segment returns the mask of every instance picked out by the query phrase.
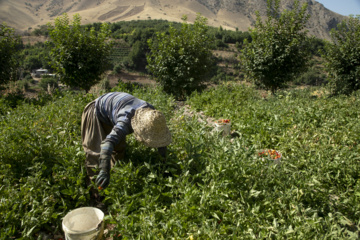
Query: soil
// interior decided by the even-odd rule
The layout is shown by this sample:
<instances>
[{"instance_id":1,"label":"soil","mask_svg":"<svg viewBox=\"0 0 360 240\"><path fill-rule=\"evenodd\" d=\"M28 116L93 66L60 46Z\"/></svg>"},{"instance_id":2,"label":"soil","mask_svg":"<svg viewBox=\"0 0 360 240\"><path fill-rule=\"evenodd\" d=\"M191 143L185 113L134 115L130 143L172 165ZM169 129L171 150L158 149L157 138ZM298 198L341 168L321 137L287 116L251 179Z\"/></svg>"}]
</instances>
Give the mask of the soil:
<instances>
[{"instance_id":1,"label":"soil","mask_svg":"<svg viewBox=\"0 0 360 240\"><path fill-rule=\"evenodd\" d=\"M150 76L136 72L124 72L117 74L113 74L110 72L108 72L106 77L109 79L109 84L111 88L117 86L120 80L124 82L131 83L137 83L143 85L155 85L156 83L155 81L150 78ZM39 93L40 93L41 89L38 85L39 81L40 82L41 78L39 78L33 77L33 83L29 85L31 86L25 91L24 90L24 94L26 98L36 98ZM62 85L60 84L60 86L64 86Z\"/></svg>"},{"instance_id":2,"label":"soil","mask_svg":"<svg viewBox=\"0 0 360 240\"><path fill-rule=\"evenodd\" d=\"M138 83L144 85L155 85L156 82L150 78L150 76L143 74L135 72L122 72L118 74L108 74L107 77L109 79L110 83L110 87L114 87L118 84L119 80L123 81L124 82Z\"/></svg>"}]
</instances>

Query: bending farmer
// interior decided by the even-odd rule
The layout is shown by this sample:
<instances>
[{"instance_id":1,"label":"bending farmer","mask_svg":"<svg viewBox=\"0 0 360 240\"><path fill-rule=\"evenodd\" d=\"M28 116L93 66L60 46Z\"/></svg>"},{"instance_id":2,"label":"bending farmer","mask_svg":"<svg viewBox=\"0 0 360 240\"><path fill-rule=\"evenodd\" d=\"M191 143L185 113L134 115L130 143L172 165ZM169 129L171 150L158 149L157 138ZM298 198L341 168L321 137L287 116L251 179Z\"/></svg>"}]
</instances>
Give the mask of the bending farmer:
<instances>
[{"instance_id":1,"label":"bending farmer","mask_svg":"<svg viewBox=\"0 0 360 240\"><path fill-rule=\"evenodd\" d=\"M81 128L82 134L82 144L86 154L86 164L88 179L97 173L92 169L99 167L100 171L95 181L98 186L105 188L110 184L110 169L117 161L123 158L126 146L126 134L134 133L136 139L149 147L157 148L161 156L165 158L166 154L166 146L171 143L171 135L167 126L165 118L163 114L155 109L152 105L127 93L121 92L112 92L101 96L87 105L84 110L82 116Z\"/></svg>"}]
</instances>

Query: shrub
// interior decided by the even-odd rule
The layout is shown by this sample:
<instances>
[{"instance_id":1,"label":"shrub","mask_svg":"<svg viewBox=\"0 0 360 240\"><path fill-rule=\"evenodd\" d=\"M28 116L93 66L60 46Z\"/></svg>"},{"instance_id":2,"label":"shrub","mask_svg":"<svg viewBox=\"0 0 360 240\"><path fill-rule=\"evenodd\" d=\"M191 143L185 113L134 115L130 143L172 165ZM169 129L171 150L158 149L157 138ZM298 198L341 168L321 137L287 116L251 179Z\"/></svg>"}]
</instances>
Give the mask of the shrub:
<instances>
[{"instance_id":1,"label":"shrub","mask_svg":"<svg viewBox=\"0 0 360 240\"><path fill-rule=\"evenodd\" d=\"M123 67L122 64L119 63L115 65L113 69L114 73L118 74L121 73L122 69L123 71Z\"/></svg>"},{"instance_id":2,"label":"shrub","mask_svg":"<svg viewBox=\"0 0 360 240\"><path fill-rule=\"evenodd\" d=\"M216 39L215 42L215 48L220 49L229 48L228 44L227 44L223 41L219 39Z\"/></svg>"},{"instance_id":3,"label":"shrub","mask_svg":"<svg viewBox=\"0 0 360 240\"><path fill-rule=\"evenodd\" d=\"M148 70L152 73L156 80L163 88L165 92L172 94L178 99L183 99L193 91L204 89L205 87L204 83L207 79L213 65L212 54L210 50L211 40L207 35L208 28L206 25L207 19L198 15L193 26L185 22L186 17L183 18L184 21L180 30L175 29L172 25L169 29L169 34L165 33L158 33L155 41L149 40L150 53L147 57L148 63Z\"/></svg>"},{"instance_id":4,"label":"shrub","mask_svg":"<svg viewBox=\"0 0 360 240\"><path fill-rule=\"evenodd\" d=\"M294 84L299 85L307 85L318 86L325 85L327 82L326 75L317 69L315 68L310 68L309 70L304 73L294 80Z\"/></svg>"},{"instance_id":5,"label":"shrub","mask_svg":"<svg viewBox=\"0 0 360 240\"><path fill-rule=\"evenodd\" d=\"M329 75L328 74L329 86L332 94L349 94L356 90L360 89L360 18L351 17L339 24L337 30L334 28L331 32L332 43L326 43L325 52L323 52L323 57L326 61L325 65Z\"/></svg>"},{"instance_id":6,"label":"shrub","mask_svg":"<svg viewBox=\"0 0 360 240\"><path fill-rule=\"evenodd\" d=\"M146 56L145 54L147 50L146 49L147 47L146 42L136 41L132 46L131 50L127 58L126 64L127 68L135 70L144 70L146 65Z\"/></svg>"},{"instance_id":7,"label":"shrub","mask_svg":"<svg viewBox=\"0 0 360 240\"><path fill-rule=\"evenodd\" d=\"M279 9L280 0L268 0L268 11L266 20L263 24L263 19L258 12L255 26L251 31L252 42L249 43L245 40L241 56L241 60L243 67L248 79L252 80L257 86L263 87L273 93L278 89L285 87L287 82L291 81L306 69L308 61L310 57L310 53L307 42L309 40L304 30L309 16L306 12L307 4L305 4L300 8L298 0L294 2L293 10L286 10L281 13Z\"/></svg>"},{"instance_id":8,"label":"shrub","mask_svg":"<svg viewBox=\"0 0 360 240\"><path fill-rule=\"evenodd\" d=\"M109 59L112 43L109 39L110 33L109 25L106 23L101 24L100 30L96 32L94 27L90 28L91 29L81 27L81 18L79 14L75 14L71 23L66 12L60 17L56 18L54 25L49 24L50 32L49 31L53 46L50 54L52 62L52 66L60 77L60 81L70 87L75 87L83 89L87 92L90 88L101 80L101 76L108 68L111 59Z\"/></svg>"},{"instance_id":9,"label":"shrub","mask_svg":"<svg viewBox=\"0 0 360 240\"><path fill-rule=\"evenodd\" d=\"M6 105L11 108L15 108L19 105L23 104L23 102L25 99L24 93L20 91L13 91L15 92L8 93L1 97L2 101L2 102L5 106Z\"/></svg>"},{"instance_id":10,"label":"shrub","mask_svg":"<svg viewBox=\"0 0 360 240\"><path fill-rule=\"evenodd\" d=\"M19 80L17 81L17 85L19 89L24 90L25 90L25 91L29 89L30 82L29 80L24 78L25 79Z\"/></svg>"},{"instance_id":11,"label":"shrub","mask_svg":"<svg viewBox=\"0 0 360 240\"><path fill-rule=\"evenodd\" d=\"M14 80L15 78L18 62L16 55L18 54L18 50L17 46L20 42L20 38L15 33L15 29L8 27L6 23L0 23L0 80L0 84L6 83L10 80Z\"/></svg>"},{"instance_id":12,"label":"shrub","mask_svg":"<svg viewBox=\"0 0 360 240\"><path fill-rule=\"evenodd\" d=\"M26 72L28 73L25 73L23 79L24 79L30 82L31 84L33 81L33 79L30 73Z\"/></svg>"},{"instance_id":13,"label":"shrub","mask_svg":"<svg viewBox=\"0 0 360 240\"><path fill-rule=\"evenodd\" d=\"M39 85L43 90L47 91L49 87L53 89L58 87L58 82L57 78L56 78L49 76L43 76L40 81L39 84Z\"/></svg>"}]
</instances>

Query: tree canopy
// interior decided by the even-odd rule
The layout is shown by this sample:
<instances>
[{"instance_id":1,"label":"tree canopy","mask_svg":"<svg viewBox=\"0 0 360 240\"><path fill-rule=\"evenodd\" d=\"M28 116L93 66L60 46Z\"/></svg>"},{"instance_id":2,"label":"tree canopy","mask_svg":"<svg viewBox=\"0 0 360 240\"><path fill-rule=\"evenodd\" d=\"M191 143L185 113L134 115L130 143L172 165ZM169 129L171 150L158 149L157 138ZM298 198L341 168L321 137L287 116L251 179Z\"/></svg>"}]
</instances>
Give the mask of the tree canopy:
<instances>
[{"instance_id":1,"label":"tree canopy","mask_svg":"<svg viewBox=\"0 0 360 240\"><path fill-rule=\"evenodd\" d=\"M305 30L305 25L309 17L306 13L307 4L300 6L297 0L294 2L292 10L280 11L280 0L268 0L267 18L264 23L258 11L257 14L257 20L253 29L250 29L250 34L252 38L251 44L245 38L244 47L240 56L242 65L247 77L252 80L257 85L272 91L274 93L277 89L285 87L287 82L292 80L301 73L305 71L310 55L307 33Z\"/></svg>"},{"instance_id":2,"label":"tree canopy","mask_svg":"<svg viewBox=\"0 0 360 240\"><path fill-rule=\"evenodd\" d=\"M212 41L211 37L207 33L208 27L206 18L198 15L193 25L186 23L187 16L183 17L184 22L179 30L170 25L168 34L164 32L157 34L155 40L149 40L148 43L150 48L150 52L147 57L148 65L148 69L153 75L158 83L163 87L165 92L173 94L176 98L181 99L195 90L200 90L204 87L204 83L213 66L212 54L210 50Z\"/></svg>"},{"instance_id":3,"label":"tree canopy","mask_svg":"<svg viewBox=\"0 0 360 240\"><path fill-rule=\"evenodd\" d=\"M55 19L54 25L48 24L50 30L49 33L51 39L54 45L50 54L52 62L52 66L60 77L61 82L71 87L77 87L89 91L92 86L101 80L101 76L108 67L111 44L109 37L111 32L108 24L106 23L101 24L99 31L96 31L94 27L88 28L81 27L81 16L75 13L71 24L67 14L66 13Z\"/></svg>"},{"instance_id":4,"label":"tree canopy","mask_svg":"<svg viewBox=\"0 0 360 240\"><path fill-rule=\"evenodd\" d=\"M328 42L325 47L325 51L322 55L326 62L325 66L328 72L328 77L330 89L333 94L349 94L356 90L360 89L360 21L359 17L349 16L351 17L338 25L337 29L332 29L331 34L332 42Z\"/></svg>"},{"instance_id":5,"label":"tree canopy","mask_svg":"<svg viewBox=\"0 0 360 240\"><path fill-rule=\"evenodd\" d=\"M15 76L18 65L18 62L16 56L18 49L17 47L21 40L15 33L13 28L8 27L6 23L2 23L0 26L0 84L3 84L15 79Z\"/></svg>"}]
</instances>

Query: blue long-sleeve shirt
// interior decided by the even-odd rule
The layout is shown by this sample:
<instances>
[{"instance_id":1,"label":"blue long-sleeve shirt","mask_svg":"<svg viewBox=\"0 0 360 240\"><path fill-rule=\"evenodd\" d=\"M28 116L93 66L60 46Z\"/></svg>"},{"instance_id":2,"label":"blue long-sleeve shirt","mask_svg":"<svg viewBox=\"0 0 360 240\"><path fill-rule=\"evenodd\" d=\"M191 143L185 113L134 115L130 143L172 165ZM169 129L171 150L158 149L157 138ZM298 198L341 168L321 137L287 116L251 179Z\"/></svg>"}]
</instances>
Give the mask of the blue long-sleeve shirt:
<instances>
[{"instance_id":1,"label":"blue long-sleeve shirt","mask_svg":"<svg viewBox=\"0 0 360 240\"><path fill-rule=\"evenodd\" d=\"M113 127L111 132L106 137L102 142L101 147L101 154L105 154L105 155L110 157L115 146L121 141L125 140L126 136L127 135L133 132L131 124L131 120L134 115L136 110L140 108L148 107L154 109L152 105L143 100L136 98L128 93L120 92L112 92L101 96L95 100L95 104L96 114L99 120L103 123Z\"/></svg>"}]
</instances>

